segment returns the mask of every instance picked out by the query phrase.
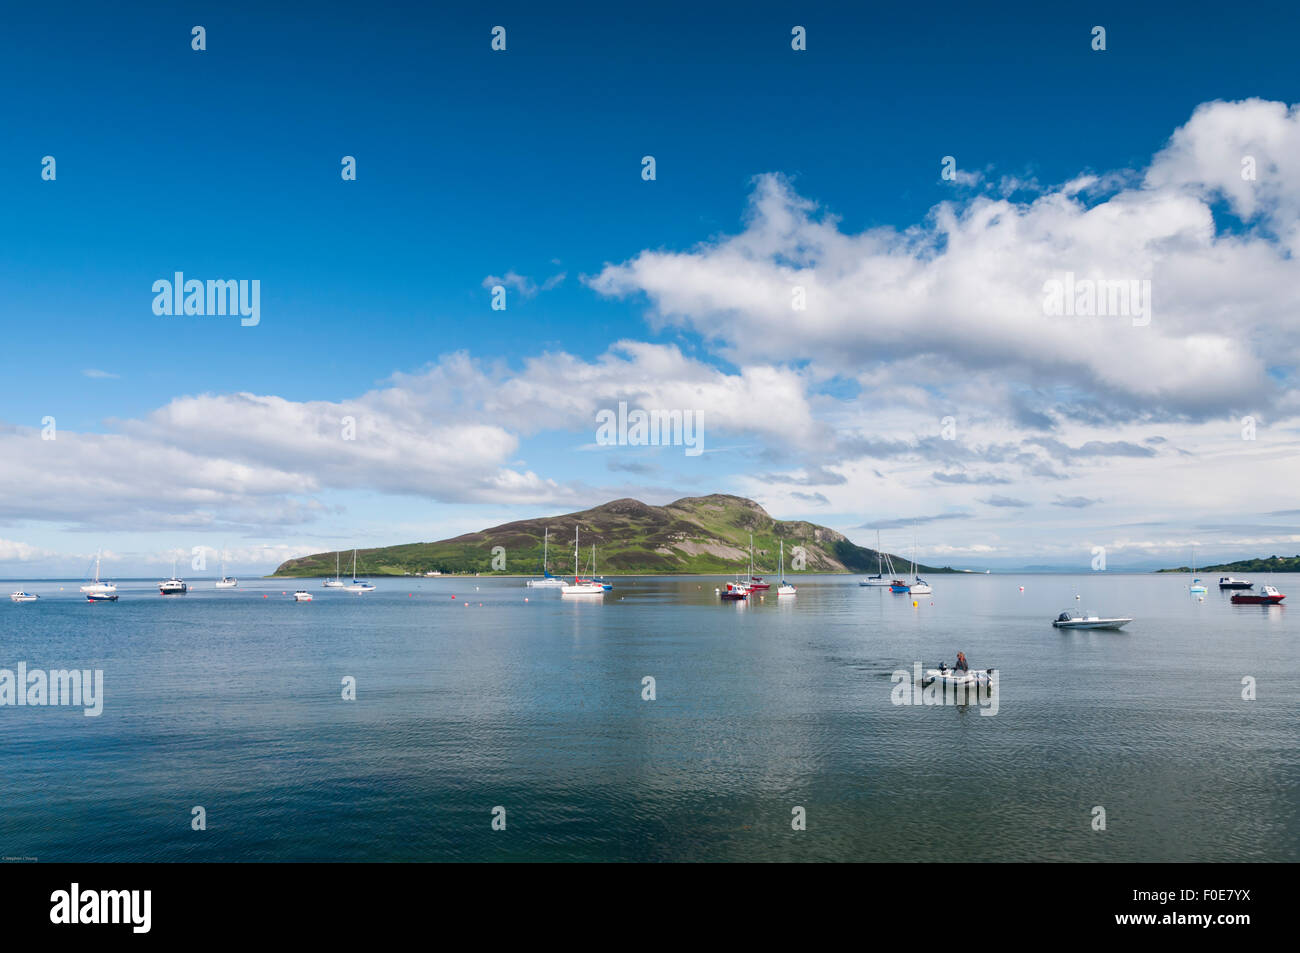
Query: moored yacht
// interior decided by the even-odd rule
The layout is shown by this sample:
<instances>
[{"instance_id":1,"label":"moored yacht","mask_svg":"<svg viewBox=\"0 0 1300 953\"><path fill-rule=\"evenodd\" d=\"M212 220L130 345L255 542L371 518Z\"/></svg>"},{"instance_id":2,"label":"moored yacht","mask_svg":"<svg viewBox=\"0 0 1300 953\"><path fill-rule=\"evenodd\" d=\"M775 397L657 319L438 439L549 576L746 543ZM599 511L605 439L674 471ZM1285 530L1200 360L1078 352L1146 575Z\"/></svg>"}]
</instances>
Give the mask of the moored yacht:
<instances>
[{"instance_id":1,"label":"moored yacht","mask_svg":"<svg viewBox=\"0 0 1300 953\"><path fill-rule=\"evenodd\" d=\"M543 578L527 580L525 586L535 588L563 588L566 584L562 578L552 576L548 571L548 543L549 527L545 527L544 532L544 547L542 564Z\"/></svg>"},{"instance_id":2,"label":"moored yacht","mask_svg":"<svg viewBox=\"0 0 1300 953\"><path fill-rule=\"evenodd\" d=\"M222 576L220 580L214 584L214 588L220 590L229 590L237 588L238 584L237 578L226 576L224 556L224 550L223 548L221 564Z\"/></svg>"},{"instance_id":3,"label":"moored yacht","mask_svg":"<svg viewBox=\"0 0 1300 953\"><path fill-rule=\"evenodd\" d=\"M1232 604L1259 605L1276 605L1281 603L1286 596L1270 585L1263 585L1259 594L1239 592L1232 595L1231 600Z\"/></svg>"},{"instance_id":4,"label":"moored yacht","mask_svg":"<svg viewBox=\"0 0 1300 953\"><path fill-rule=\"evenodd\" d=\"M877 537L877 546L876 548L878 565L876 574L859 581L859 587L877 587L882 588L890 586L890 582L886 581L883 571L880 535L878 530ZM895 574L891 561L889 561L889 574L891 577Z\"/></svg>"},{"instance_id":5,"label":"moored yacht","mask_svg":"<svg viewBox=\"0 0 1300 953\"><path fill-rule=\"evenodd\" d=\"M308 591L304 590L295 590L294 598L296 602L307 602L312 601L313 597Z\"/></svg>"},{"instance_id":6,"label":"moored yacht","mask_svg":"<svg viewBox=\"0 0 1300 953\"><path fill-rule=\"evenodd\" d=\"M1218 585L1221 590L1244 590L1253 588L1253 583L1242 579L1237 579L1231 576L1220 577Z\"/></svg>"},{"instance_id":7,"label":"moored yacht","mask_svg":"<svg viewBox=\"0 0 1300 953\"><path fill-rule=\"evenodd\" d=\"M575 524L574 582L570 584L564 584L561 589L562 595L603 595L606 590L602 583L579 577L579 543L578 528ZM594 561L594 546L593 548L593 563Z\"/></svg>"},{"instance_id":8,"label":"moored yacht","mask_svg":"<svg viewBox=\"0 0 1300 953\"><path fill-rule=\"evenodd\" d=\"M360 593L374 591L376 587L367 581L360 580L356 578L356 550L354 547L352 574L352 582L344 587L346 591Z\"/></svg>"},{"instance_id":9,"label":"moored yacht","mask_svg":"<svg viewBox=\"0 0 1300 953\"><path fill-rule=\"evenodd\" d=\"M20 590L12 593L10 597L12 601L17 603L28 602L33 602L39 599L38 595L30 594Z\"/></svg>"},{"instance_id":10,"label":"moored yacht","mask_svg":"<svg viewBox=\"0 0 1300 953\"><path fill-rule=\"evenodd\" d=\"M112 582L100 582L100 565L102 550L97 552L94 567L94 576L93 581L80 587L80 591L88 595L107 595L116 593L117 587Z\"/></svg>"},{"instance_id":11,"label":"moored yacht","mask_svg":"<svg viewBox=\"0 0 1300 953\"><path fill-rule=\"evenodd\" d=\"M344 588L344 583L341 579L339 573L339 566L340 554L336 550L336 575L331 579L326 579L323 585L326 588Z\"/></svg>"}]
</instances>

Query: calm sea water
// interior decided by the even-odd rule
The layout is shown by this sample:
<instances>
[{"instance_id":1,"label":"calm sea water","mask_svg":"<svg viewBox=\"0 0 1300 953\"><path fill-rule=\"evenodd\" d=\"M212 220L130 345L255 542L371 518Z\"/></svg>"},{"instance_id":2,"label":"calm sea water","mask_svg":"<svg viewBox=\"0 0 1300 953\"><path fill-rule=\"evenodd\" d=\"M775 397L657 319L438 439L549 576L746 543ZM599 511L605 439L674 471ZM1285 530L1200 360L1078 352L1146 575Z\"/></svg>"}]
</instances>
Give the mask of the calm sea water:
<instances>
[{"instance_id":1,"label":"calm sea water","mask_svg":"<svg viewBox=\"0 0 1300 953\"><path fill-rule=\"evenodd\" d=\"M802 577L796 598L721 605L712 578L618 579L602 602L523 588L521 580L375 580L380 589L364 596L322 589L311 579L312 604L293 603L294 582L259 580L219 593L207 581L184 597L160 597L150 581L126 585L117 604L87 604L72 583L13 583L43 596L39 603L0 605L0 667L103 669L106 701L98 719L69 708L0 708L0 855L49 861L514 860L1296 861L1300 856L1299 607L1235 607L1213 586L1202 602L1187 593L1187 577L1147 575L934 576L935 594L913 601L842 577ZM990 718L976 706L895 706L891 672L953 659L962 649L974 667L999 669L998 713ZM1124 632L1060 632L1049 625L1059 610L1076 607L1137 618ZM1278 575L1270 580L1300 604L1300 578ZM193 806L206 808L207 831L190 830ZM343 677L356 678L357 700L341 699ZM642 700L642 677L655 678L657 699ZM1257 700L1242 700L1245 676L1257 679ZM506 830L491 830L495 806L506 808ZM806 809L807 830L791 829L795 806ZM1092 830L1095 806L1105 808L1106 830Z\"/></svg>"}]
</instances>

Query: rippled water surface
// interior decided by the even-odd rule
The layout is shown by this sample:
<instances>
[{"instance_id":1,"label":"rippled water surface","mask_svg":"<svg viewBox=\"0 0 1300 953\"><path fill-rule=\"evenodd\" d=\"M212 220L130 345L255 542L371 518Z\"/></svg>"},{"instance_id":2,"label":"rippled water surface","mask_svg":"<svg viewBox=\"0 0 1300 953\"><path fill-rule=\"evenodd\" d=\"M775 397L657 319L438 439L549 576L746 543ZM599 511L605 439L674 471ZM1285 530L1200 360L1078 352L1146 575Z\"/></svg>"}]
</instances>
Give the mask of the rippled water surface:
<instances>
[{"instance_id":1,"label":"rippled water surface","mask_svg":"<svg viewBox=\"0 0 1300 953\"><path fill-rule=\"evenodd\" d=\"M0 667L103 669L106 701L98 719L69 708L0 707L0 856L46 860L878 860L1295 861L1300 858L1300 666L1296 636L1300 588L1294 575L1271 579L1297 606L1235 607L1213 586L1202 602L1187 593L1188 578L1156 575L934 576L935 594L917 599L859 586L847 577L803 577L796 598L721 605L712 578L617 579L602 601L524 588L520 580L375 580L379 590L362 596L310 586L314 602L294 604L294 582L259 580L219 593L206 581L186 596L163 598L149 583L127 584L116 604L86 604L73 583L12 583L44 597L37 603L0 605ZM962 649L975 667L998 669L997 714L985 716L978 705L897 705L893 672L954 659ZM1071 607L1136 617L1123 632L1059 632L1049 620ZM190 830L193 806L206 808L207 831ZM341 699L343 677L356 677L357 700ZM792 808L806 809L807 830L792 830ZM643 677L655 678L656 700L642 700ZM506 808L506 830L490 826L496 805ZM1094 807L1104 807L1106 830L1093 831ZM1242 699L1246 677L1256 680L1256 700Z\"/></svg>"}]
</instances>

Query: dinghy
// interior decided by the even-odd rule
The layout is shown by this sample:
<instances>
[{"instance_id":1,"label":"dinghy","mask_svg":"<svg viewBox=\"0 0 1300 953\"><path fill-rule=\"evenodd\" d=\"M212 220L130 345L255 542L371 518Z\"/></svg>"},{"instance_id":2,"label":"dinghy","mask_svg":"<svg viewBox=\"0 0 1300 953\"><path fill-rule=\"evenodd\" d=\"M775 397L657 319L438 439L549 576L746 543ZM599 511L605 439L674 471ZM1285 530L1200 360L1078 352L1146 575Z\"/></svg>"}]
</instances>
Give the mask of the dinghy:
<instances>
[{"instance_id":1,"label":"dinghy","mask_svg":"<svg viewBox=\"0 0 1300 953\"><path fill-rule=\"evenodd\" d=\"M970 689L982 686L988 688L991 684L991 679L996 670L992 669L980 670L961 670L950 668L944 663L937 669L927 670L922 682L923 688L937 681L944 686L964 686Z\"/></svg>"}]
</instances>

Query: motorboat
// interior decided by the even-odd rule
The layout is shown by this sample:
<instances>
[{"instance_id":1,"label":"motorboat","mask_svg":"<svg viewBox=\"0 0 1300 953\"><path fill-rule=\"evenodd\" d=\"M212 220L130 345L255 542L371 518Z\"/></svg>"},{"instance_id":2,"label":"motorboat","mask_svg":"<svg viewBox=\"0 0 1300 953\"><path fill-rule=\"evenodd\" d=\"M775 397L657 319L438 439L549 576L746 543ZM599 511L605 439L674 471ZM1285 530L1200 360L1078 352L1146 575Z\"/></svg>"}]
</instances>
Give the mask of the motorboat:
<instances>
[{"instance_id":1,"label":"motorboat","mask_svg":"<svg viewBox=\"0 0 1300 953\"><path fill-rule=\"evenodd\" d=\"M185 594L188 590L187 584L176 576L174 560L173 565L173 573L171 578L159 583L160 594L167 595Z\"/></svg>"},{"instance_id":2,"label":"motorboat","mask_svg":"<svg viewBox=\"0 0 1300 953\"><path fill-rule=\"evenodd\" d=\"M1112 617L1101 617L1093 615L1087 615L1077 611L1067 610L1062 612L1052 623L1054 627L1065 629L1079 629L1118 630L1133 620L1132 618Z\"/></svg>"},{"instance_id":3,"label":"motorboat","mask_svg":"<svg viewBox=\"0 0 1300 953\"><path fill-rule=\"evenodd\" d=\"M105 595L117 592L117 586L110 582L100 582L100 573L101 551L97 551L94 567L94 576L92 581L80 587L80 591L88 595L92 594Z\"/></svg>"},{"instance_id":4,"label":"motorboat","mask_svg":"<svg viewBox=\"0 0 1300 953\"><path fill-rule=\"evenodd\" d=\"M313 596L307 590L297 590L294 594L294 598L296 602L307 602L313 600Z\"/></svg>"},{"instance_id":5,"label":"motorboat","mask_svg":"<svg viewBox=\"0 0 1300 953\"><path fill-rule=\"evenodd\" d=\"M905 593L909 592L909 585L906 581L899 579L892 579L889 585L890 591L897 594Z\"/></svg>"},{"instance_id":6,"label":"motorboat","mask_svg":"<svg viewBox=\"0 0 1300 953\"><path fill-rule=\"evenodd\" d=\"M544 578L528 580L525 585L532 588L562 588L567 584L563 578L552 576L547 569L548 537L549 529L548 527L544 529L544 548L542 566Z\"/></svg>"},{"instance_id":7,"label":"motorboat","mask_svg":"<svg viewBox=\"0 0 1300 953\"><path fill-rule=\"evenodd\" d=\"M1285 597L1274 586L1266 585L1261 588L1261 594L1249 593L1234 593L1231 598L1232 604L1259 605L1279 605Z\"/></svg>"},{"instance_id":8,"label":"motorboat","mask_svg":"<svg viewBox=\"0 0 1300 953\"><path fill-rule=\"evenodd\" d=\"M87 593L87 602L117 601L119 597L115 591L110 593Z\"/></svg>"},{"instance_id":9,"label":"motorboat","mask_svg":"<svg viewBox=\"0 0 1300 953\"><path fill-rule=\"evenodd\" d=\"M39 595L29 594L22 590L11 593L10 597L12 601L16 603L33 602L39 599Z\"/></svg>"},{"instance_id":10,"label":"motorboat","mask_svg":"<svg viewBox=\"0 0 1300 953\"><path fill-rule=\"evenodd\" d=\"M603 583L596 582L579 576L579 529L575 524L574 577L574 583L564 583L561 589L561 595L603 595L606 590Z\"/></svg>"},{"instance_id":11,"label":"motorboat","mask_svg":"<svg viewBox=\"0 0 1300 953\"><path fill-rule=\"evenodd\" d=\"M927 670L922 680L923 688L935 682L946 686L974 688L991 686L996 669L976 670L965 670L948 667L945 663L941 663L940 668Z\"/></svg>"},{"instance_id":12,"label":"motorboat","mask_svg":"<svg viewBox=\"0 0 1300 953\"><path fill-rule=\"evenodd\" d=\"M720 598L724 600L734 601L747 599L750 591L744 584L727 582L719 592Z\"/></svg>"},{"instance_id":13,"label":"motorboat","mask_svg":"<svg viewBox=\"0 0 1300 953\"><path fill-rule=\"evenodd\" d=\"M1246 580L1234 578L1230 576L1220 577L1218 585L1221 590L1244 590L1253 588L1253 583Z\"/></svg>"}]
</instances>

